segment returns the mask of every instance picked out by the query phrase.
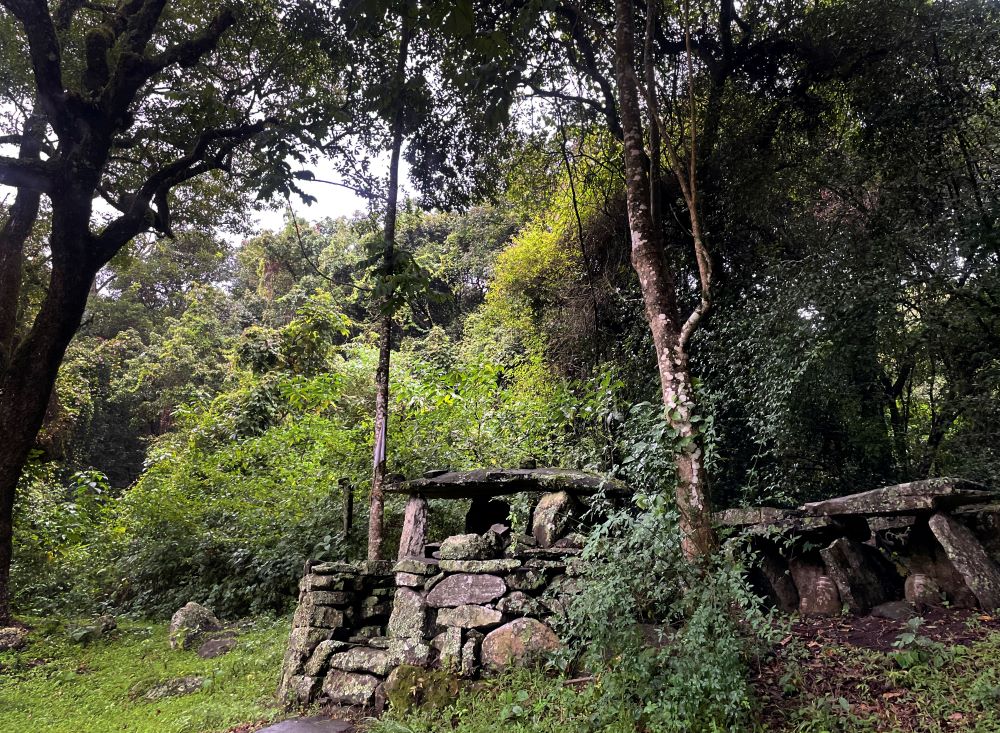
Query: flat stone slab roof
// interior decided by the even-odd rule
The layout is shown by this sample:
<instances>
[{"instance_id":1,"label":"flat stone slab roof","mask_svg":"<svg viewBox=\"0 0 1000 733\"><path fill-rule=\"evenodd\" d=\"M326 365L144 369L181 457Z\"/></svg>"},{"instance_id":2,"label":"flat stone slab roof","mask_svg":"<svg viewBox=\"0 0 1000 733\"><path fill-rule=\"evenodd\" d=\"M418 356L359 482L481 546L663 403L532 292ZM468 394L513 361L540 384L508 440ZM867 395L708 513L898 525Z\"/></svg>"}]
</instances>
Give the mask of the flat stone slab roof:
<instances>
[{"instance_id":1,"label":"flat stone slab roof","mask_svg":"<svg viewBox=\"0 0 1000 733\"><path fill-rule=\"evenodd\" d=\"M419 494L427 498L466 499L500 496L528 492L551 492L564 490L573 495L592 495L602 490L614 495L623 495L631 493L625 485L615 480L597 474L567 469L539 468L535 469L479 469L468 471L451 471L438 473L387 487L386 492L394 494Z\"/></svg>"},{"instance_id":2,"label":"flat stone slab roof","mask_svg":"<svg viewBox=\"0 0 1000 733\"><path fill-rule=\"evenodd\" d=\"M801 509L805 514L813 516L862 515L891 515L932 513L965 505L985 503L996 500L999 495L979 484L964 479L946 478L936 478L900 484L818 502L806 503Z\"/></svg>"}]
</instances>

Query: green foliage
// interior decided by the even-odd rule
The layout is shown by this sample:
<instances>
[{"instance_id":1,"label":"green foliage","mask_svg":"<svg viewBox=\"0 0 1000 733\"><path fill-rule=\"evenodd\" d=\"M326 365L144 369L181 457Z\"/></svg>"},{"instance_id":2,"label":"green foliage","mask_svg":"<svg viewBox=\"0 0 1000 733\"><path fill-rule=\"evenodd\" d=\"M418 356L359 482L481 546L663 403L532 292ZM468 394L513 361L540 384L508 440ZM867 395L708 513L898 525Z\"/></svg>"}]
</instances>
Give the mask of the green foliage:
<instances>
[{"instance_id":1,"label":"green foliage","mask_svg":"<svg viewBox=\"0 0 1000 733\"><path fill-rule=\"evenodd\" d=\"M561 627L564 635L573 640L583 666L600 674L600 703L596 706L611 721L623 718L644 729L662 731L715 731L748 725L754 704L749 681L749 666L779 637L780 629L748 587L742 566L735 556L721 556L696 567L683 560L676 514L661 494L641 494L637 503L644 508L638 515L630 511L615 511L591 533L583 557L578 594L572 599Z\"/></svg>"}]
</instances>

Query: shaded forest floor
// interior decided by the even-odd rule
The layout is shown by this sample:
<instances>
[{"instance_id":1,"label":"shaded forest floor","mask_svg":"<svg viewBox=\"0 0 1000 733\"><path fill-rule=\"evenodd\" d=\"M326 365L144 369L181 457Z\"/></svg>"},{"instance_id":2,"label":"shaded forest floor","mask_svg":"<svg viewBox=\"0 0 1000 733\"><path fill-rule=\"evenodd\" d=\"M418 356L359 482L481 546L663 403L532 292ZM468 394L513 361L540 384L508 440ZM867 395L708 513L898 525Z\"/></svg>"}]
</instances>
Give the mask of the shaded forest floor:
<instances>
[{"instance_id":1,"label":"shaded forest floor","mask_svg":"<svg viewBox=\"0 0 1000 733\"><path fill-rule=\"evenodd\" d=\"M922 622L851 616L798 620L772 660L760 670L754 683L763 709L761 725L767 731L894 732L975 731L985 733L1000 733L1000 616L961 610L933 609L922 615Z\"/></svg>"}]
</instances>

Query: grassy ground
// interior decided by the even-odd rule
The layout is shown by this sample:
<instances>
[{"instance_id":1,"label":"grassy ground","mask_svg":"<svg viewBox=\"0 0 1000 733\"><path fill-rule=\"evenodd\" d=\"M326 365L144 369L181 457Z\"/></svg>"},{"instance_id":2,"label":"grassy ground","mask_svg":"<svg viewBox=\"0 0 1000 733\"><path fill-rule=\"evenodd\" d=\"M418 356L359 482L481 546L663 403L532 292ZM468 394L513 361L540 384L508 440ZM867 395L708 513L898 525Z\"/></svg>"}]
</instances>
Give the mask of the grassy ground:
<instances>
[{"instance_id":1,"label":"grassy ground","mask_svg":"<svg viewBox=\"0 0 1000 733\"><path fill-rule=\"evenodd\" d=\"M110 733L124 730L133 733L204 733L225 731L241 723L274 719L279 713L272 701L288 631L287 622L260 622L239 637L237 646L230 654L204 661L193 652L169 650L165 624L124 622L108 637L85 646L72 642L61 624L37 619L25 619L33 627L30 644L21 651L0 653L0 733ZM161 681L190 675L205 677L205 687L193 694L150 702L143 695Z\"/></svg>"}]
</instances>

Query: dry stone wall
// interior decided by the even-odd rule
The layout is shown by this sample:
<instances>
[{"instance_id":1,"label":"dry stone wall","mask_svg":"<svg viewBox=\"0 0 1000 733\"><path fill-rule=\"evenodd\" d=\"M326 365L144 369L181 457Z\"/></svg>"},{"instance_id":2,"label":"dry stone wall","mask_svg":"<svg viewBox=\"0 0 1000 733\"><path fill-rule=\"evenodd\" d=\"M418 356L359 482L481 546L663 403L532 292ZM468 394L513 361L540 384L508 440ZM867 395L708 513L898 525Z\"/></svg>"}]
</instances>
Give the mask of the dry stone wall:
<instances>
[{"instance_id":1,"label":"dry stone wall","mask_svg":"<svg viewBox=\"0 0 1000 733\"><path fill-rule=\"evenodd\" d=\"M426 545L422 556L407 556L392 564L322 564L310 568L300 583L300 594L284 664L279 696L290 705L323 704L381 709L395 669L406 665L440 669L465 679L536 661L560 644L549 623L573 591L574 561L581 551L582 538L569 533L566 513L571 505L561 491L543 498L546 510L537 513L531 535L512 537L508 529L498 525L483 534L453 535L438 545Z\"/></svg>"}]
</instances>

